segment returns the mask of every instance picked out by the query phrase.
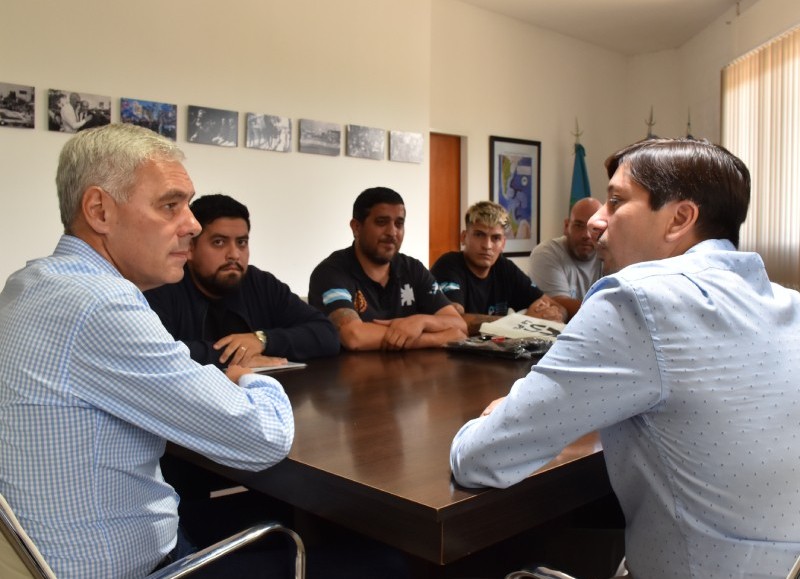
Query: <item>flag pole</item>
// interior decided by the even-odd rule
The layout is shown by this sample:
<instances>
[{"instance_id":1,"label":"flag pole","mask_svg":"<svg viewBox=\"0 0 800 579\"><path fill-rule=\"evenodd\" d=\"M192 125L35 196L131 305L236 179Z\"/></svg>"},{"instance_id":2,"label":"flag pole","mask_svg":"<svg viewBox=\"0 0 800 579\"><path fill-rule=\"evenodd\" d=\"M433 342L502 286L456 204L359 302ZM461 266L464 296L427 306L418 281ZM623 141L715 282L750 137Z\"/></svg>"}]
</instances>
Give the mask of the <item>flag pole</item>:
<instances>
[{"instance_id":1,"label":"flag pole","mask_svg":"<svg viewBox=\"0 0 800 579\"><path fill-rule=\"evenodd\" d=\"M583 133L584 132L580 130L578 120L576 116L575 121L575 132L571 133L575 138L575 145L580 144L580 137Z\"/></svg>"},{"instance_id":2,"label":"flag pole","mask_svg":"<svg viewBox=\"0 0 800 579\"><path fill-rule=\"evenodd\" d=\"M570 193L570 199L569 206L570 210L575 203L583 198L591 196L588 174L585 164L585 149L580 143L580 138L583 133L580 128L576 116L575 123L575 132L571 134L575 137L574 152L575 157L573 171Z\"/></svg>"}]
</instances>

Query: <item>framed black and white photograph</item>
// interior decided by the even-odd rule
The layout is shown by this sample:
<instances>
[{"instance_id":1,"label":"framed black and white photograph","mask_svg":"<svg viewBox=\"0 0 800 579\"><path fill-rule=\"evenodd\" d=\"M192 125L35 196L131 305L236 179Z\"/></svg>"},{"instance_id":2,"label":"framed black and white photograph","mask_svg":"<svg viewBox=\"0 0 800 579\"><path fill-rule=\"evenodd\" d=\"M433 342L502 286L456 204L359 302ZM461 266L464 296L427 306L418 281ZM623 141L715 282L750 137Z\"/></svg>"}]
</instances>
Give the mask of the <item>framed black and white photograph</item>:
<instances>
[{"instance_id":1,"label":"framed black and white photograph","mask_svg":"<svg viewBox=\"0 0 800 579\"><path fill-rule=\"evenodd\" d=\"M205 144L226 147L238 147L238 125L239 113L235 111L190 105L188 105L188 117L187 140L192 143Z\"/></svg>"},{"instance_id":2,"label":"framed black and white photograph","mask_svg":"<svg viewBox=\"0 0 800 579\"><path fill-rule=\"evenodd\" d=\"M177 135L177 105L131 98L120 98L120 112L121 122L138 125L149 129L174 141Z\"/></svg>"},{"instance_id":3,"label":"framed black and white photograph","mask_svg":"<svg viewBox=\"0 0 800 579\"><path fill-rule=\"evenodd\" d=\"M536 141L490 136L490 184L491 200L503 206L509 214L509 225L505 252L507 256L527 256L539 240L540 196L540 171L541 143Z\"/></svg>"},{"instance_id":4,"label":"framed black and white photograph","mask_svg":"<svg viewBox=\"0 0 800 579\"><path fill-rule=\"evenodd\" d=\"M342 131L340 124L304 119L299 119L299 152L333 156L340 156Z\"/></svg>"},{"instance_id":5,"label":"framed black and white photograph","mask_svg":"<svg viewBox=\"0 0 800 579\"><path fill-rule=\"evenodd\" d=\"M245 147L280 152L290 152L292 140L292 122L291 118L281 116L251 113L247 112L246 117L246 126Z\"/></svg>"},{"instance_id":6,"label":"framed black and white photograph","mask_svg":"<svg viewBox=\"0 0 800 579\"><path fill-rule=\"evenodd\" d=\"M56 131L68 133L73 133L90 128L110 124L111 118L111 97L102 95L59 89L49 89L48 96L48 127L50 131Z\"/></svg>"},{"instance_id":7,"label":"framed black and white photograph","mask_svg":"<svg viewBox=\"0 0 800 579\"><path fill-rule=\"evenodd\" d=\"M423 160L424 139L421 133L398 131L390 131L389 140L389 161L413 163L421 163Z\"/></svg>"},{"instance_id":8,"label":"framed black and white photograph","mask_svg":"<svg viewBox=\"0 0 800 579\"><path fill-rule=\"evenodd\" d=\"M386 131L382 129L350 124L352 125L347 125L346 152L347 156L379 160L385 159L386 139Z\"/></svg>"},{"instance_id":9,"label":"framed black and white photograph","mask_svg":"<svg viewBox=\"0 0 800 579\"><path fill-rule=\"evenodd\" d=\"M33 86L22 85L0 82L0 127L29 128L34 128L35 122L34 118L35 98L35 90Z\"/></svg>"}]
</instances>

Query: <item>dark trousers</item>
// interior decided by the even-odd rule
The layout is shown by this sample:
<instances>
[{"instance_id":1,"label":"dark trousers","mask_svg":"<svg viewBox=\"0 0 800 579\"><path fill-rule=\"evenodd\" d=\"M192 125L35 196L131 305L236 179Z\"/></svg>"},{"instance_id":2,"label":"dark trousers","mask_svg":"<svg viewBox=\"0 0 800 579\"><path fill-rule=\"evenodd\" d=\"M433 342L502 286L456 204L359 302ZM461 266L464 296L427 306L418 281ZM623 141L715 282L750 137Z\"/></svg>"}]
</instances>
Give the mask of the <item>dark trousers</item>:
<instances>
[{"instance_id":1,"label":"dark trousers","mask_svg":"<svg viewBox=\"0 0 800 579\"><path fill-rule=\"evenodd\" d=\"M379 543L362 538L355 538L346 532L330 544L314 546L307 550L306 579L351 579L379 577L383 579L411 579L410 570L404 556L398 552ZM256 543L239 551L230 553L192 574L192 579L217 579L223 577L234 577L238 579L261 579L268 577L277 579L294 577L296 547L292 540L279 534L262 538ZM157 568L163 567L198 550L179 528L177 545Z\"/></svg>"},{"instance_id":2,"label":"dark trousers","mask_svg":"<svg viewBox=\"0 0 800 579\"><path fill-rule=\"evenodd\" d=\"M266 521L276 521L294 529L294 508L290 505L257 492L248 491L210 499L210 491L237 485L170 455L162 458L162 468L165 479L173 485L181 498L179 509L181 531L173 555L175 560L198 549L203 548L238 532L254 524ZM306 579L352 579L369 578L392 579L410 579L406 556L397 550L337 526L319 521L315 526L314 537L305 537L302 528L299 533L306 543ZM191 575L192 579L217 579L223 577L233 577L237 579L252 579L294 577L295 545L290 538L280 533L267 535L250 545L227 555Z\"/></svg>"}]
</instances>

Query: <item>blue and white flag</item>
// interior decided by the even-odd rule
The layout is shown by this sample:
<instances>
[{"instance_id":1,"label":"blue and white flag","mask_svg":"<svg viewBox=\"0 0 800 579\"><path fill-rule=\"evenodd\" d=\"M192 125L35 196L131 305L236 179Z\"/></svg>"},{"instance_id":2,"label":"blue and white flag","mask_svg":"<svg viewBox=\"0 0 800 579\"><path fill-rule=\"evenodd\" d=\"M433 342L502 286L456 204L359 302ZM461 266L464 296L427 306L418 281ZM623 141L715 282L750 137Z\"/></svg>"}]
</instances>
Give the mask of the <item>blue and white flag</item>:
<instances>
[{"instance_id":1,"label":"blue and white flag","mask_svg":"<svg viewBox=\"0 0 800 579\"><path fill-rule=\"evenodd\" d=\"M583 198L591 196L589 180L585 163L585 148L579 143L575 143L575 157L571 187L570 204L570 208L578 201Z\"/></svg>"}]
</instances>

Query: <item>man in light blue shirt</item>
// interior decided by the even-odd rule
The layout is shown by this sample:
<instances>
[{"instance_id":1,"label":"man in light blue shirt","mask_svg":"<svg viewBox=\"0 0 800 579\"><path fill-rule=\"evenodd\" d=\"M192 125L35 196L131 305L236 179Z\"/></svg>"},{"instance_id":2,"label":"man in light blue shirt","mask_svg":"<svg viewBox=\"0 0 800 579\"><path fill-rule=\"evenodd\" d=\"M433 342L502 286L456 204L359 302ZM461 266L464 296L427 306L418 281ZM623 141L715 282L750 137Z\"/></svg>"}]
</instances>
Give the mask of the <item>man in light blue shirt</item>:
<instances>
[{"instance_id":1,"label":"man in light blue shirt","mask_svg":"<svg viewBox=\"0 0 800 579\"><path fill-rule=\"evenodd\" d=\"M167 439L234 468L262 471L286 457L295 433L291 406L280 384L240 366L230 365L226 374L213 366L202 366L191 360L186 345L173 339L150 308L141 291L181 280L191 238L201 230L188 207L195 190L182 164L183 155L173 142L134 125L111 125L78 133L62 149L56 180L64 233L52 255L32 262L9 278L0 296L0 489L58 577L103 578L142 577L158 566L177 544L177 495L161 476L159 462Z\"/></svg>"},{"instance_id":2,"label":"man in light blue shirt","mask_svg":"<svg viewBox=\"0 0 800 579\"><path fill-rule=\"evenodd\" d=\"M741 161L722 148L702 141L657 139L637 143L616 153L605 162L610 180L606 203L590 220L607 275L593 286L579 311L545 357L504 398L491 403L482 416L463 425L451 448L451 465L457 482L469 487L514 485L554 457L563 447L585 433L600 430L610 480L626 517L626 564L634 577L647 579L727 577L784 577L800 552L799 490L796 471L800 454L796 409L800 406L800 295L770 282L759 255L737 251L739 229L746 216L750 191L750 173Z\"/></svg>"}]
</instances>

